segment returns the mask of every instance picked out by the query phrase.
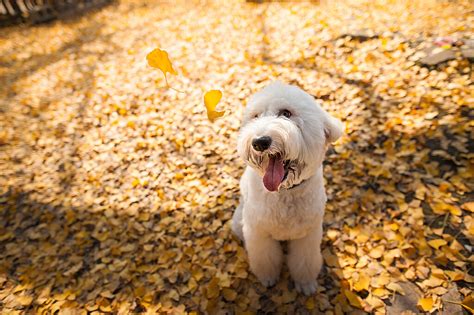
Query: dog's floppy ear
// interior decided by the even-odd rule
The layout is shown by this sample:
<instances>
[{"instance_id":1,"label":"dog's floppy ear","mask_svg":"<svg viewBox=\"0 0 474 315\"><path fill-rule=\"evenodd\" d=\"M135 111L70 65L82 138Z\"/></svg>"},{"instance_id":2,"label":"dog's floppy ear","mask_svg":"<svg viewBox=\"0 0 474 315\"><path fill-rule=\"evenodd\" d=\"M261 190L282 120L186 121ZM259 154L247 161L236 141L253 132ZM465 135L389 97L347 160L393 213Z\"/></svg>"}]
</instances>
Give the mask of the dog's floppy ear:
<instances>
[{"instance_id":1,"label":"dog's floppy ear","mask_svg":"<svg viewBox=\"0 0 474 315\"><path fill-rule=\"evenodd\" d=\"M342 123L339 119L333 117L327 113L326 112L326 117L324 125L324 130L326 138L327 143L332 143L334 142L341 137L344 132L344 127Z\"/></svg>"}]
</instances>

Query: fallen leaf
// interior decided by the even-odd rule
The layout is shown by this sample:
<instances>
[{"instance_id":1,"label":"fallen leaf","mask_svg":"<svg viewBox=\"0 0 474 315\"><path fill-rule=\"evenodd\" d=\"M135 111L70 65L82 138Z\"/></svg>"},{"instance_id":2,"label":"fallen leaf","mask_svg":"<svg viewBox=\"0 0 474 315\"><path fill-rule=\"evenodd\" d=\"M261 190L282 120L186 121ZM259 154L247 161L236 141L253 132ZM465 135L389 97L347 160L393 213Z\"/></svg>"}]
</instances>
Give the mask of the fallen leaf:
<instances>
[{"instance_id":1,"label":"fallen leaf","mask_svg":"<svg viewBox=\"0 0 474 315\"><path fill-rule=\"evenodd\" d=\"M462 302L461 305L472 314L474 314L474 295L471 294L471 295L466 296Z\"/></svg>"},{"instance_id":2,"label":"fallen leaf","mask_svg":"<svg viewBox=\"0 0 474 315\"><path fill-rule=\"evenodd\" d=\"M350 304L351 305L357 308L362 308L360 297L356 294L349 290L343 289L344 294L348 300Z\"/></svg>"},{"instance_id":3,"label":"fallen leaf","mask_svg":"<svg viewBox=\"0 0 474 315\"><path fill-rule=\"evenodd\" d=\"M381 245L374 248L369 252L369 256L376 259L382 257L383 253L384 253L385 249L383 245Z\"/></svg>"},{"instance_id":4,"label":"fallen leaf","mask_svg":"<svg viewBox=\"0 0 474 315\"><path fill-rule=\"evenodd\" d=\"M24 295L22 296L18 296L15 300L23 306L27 306L31 304L33 300L33 298L32 296L28 296Z\"/></svg>"},{"instance_id":5,"label":"fallen leaf","mask_svg":"<svg viewBox=\"0 0 474 315\"><path fill-rule=\"evenodd\" d=\"M428 244L432 247L436 249L440 249L438 248L447 244L447 242L443 239L437 239L429 241L428 240Z\"/></svg>"},{"instance_id":6,"label":"fallen leaf","mask_svg":"<svg viewBox=\"0 0 474 315\"><path fill-rule=\"evenodd\" d=\"M386 285L386 288L394 292L396 292L402 295L405 295L405 293L403 289L398 283L393 282Z\"/></svg>"},{"instance_id":7,"label":"fallen leaf","mask_svg":"<svg viewBox=\"0 0 474 315\"><path fill-rule=\"evenodd\" d=\"M359 273L359 279L356 281L355 281L353 286L356 291L368 290L369 289L370 279L366 274L361 273L360 275Z\"/></svg>"},{"instance_id":8,"label":"fallen leaf","mask_svg":"<svg viewBox=\"0 0 474 315\"><path fill-rule=\"evenodd\" d=\"M417 304L421 310L426 311L424 312L429 312L433 309L434 301L431 297L427 297L429 298L421 298L418 300L418 304Z\"/></svg>"}]
</instances>

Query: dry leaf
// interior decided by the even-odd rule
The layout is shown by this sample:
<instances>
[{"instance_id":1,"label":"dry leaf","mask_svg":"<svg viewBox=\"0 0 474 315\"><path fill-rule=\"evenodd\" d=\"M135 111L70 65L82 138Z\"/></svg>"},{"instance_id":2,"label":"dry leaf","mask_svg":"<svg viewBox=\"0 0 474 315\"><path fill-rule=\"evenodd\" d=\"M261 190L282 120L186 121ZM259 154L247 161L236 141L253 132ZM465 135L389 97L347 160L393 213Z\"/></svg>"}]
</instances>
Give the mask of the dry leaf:
<instances>
[{"instance_id":1,"label":"dry leaf","mask_svg":"<svg viewBox=\"0 0 474 315\"><path fill-rule=\"evenodd\" d=\"M405 295L405 293L402 287L397 283L392 282L387 285L386 284L386 288L394 292L396 292L402 295Z\"/></svg>"},{"instance_id":2,"label":"dry leaf","mask_svg":"<svg viewBox=\"0 0 474 315\"><path fill-rule=\"evenodd\" d=\"M436 249L440 249L438 248L447 244L447 242L443 239L437 239L429 241L428 240L428 244L432 247Z\"/></svg>"},{"instance_id":3,"label":"dry leaf","mask_svg":"<svg viewBox=\"0 0 474 315\"><path fill-rule=\"evenodd\" d=\"M362 273L363 274L359 274L359 278L358 280L354 282L353 286L356 291L368 290L369 289L370 279L367 275Z\"/></svg>"},{"instance_id":4,"label":"dry leaf","mask_svg":"<svg viewBox=\"0 0 474 315\"><path fill-rule=\"evenodd\" d=\"M421 298L418 300L418 304L417 304L420 309L426 312L430 312L433 308L434 302L433 298L429 297L427 298Z\"/></svg>"},{"instance_id":5,"label":"dry leaf","mask_svg":"<svg viewBox=\"0 0 474 315\"><path fill-rule=\"evenodd\" d=\"M362 308L360 297L351 291L349 290L343 289L344 294L348 300L350 304L351 305L357 308Z\"/></svg>"},{"instance_id":6,"label":"dry leaf","mask_svg":"<svg viewBox=\"0 0 474 315\"><path fill-rule=\"evenodd\" d=\"M474 314L474 296L473 294L469 294L471 295L466 296L462 302L461 305L462 306L472 314Z\"/></svg>"}]
</instances>

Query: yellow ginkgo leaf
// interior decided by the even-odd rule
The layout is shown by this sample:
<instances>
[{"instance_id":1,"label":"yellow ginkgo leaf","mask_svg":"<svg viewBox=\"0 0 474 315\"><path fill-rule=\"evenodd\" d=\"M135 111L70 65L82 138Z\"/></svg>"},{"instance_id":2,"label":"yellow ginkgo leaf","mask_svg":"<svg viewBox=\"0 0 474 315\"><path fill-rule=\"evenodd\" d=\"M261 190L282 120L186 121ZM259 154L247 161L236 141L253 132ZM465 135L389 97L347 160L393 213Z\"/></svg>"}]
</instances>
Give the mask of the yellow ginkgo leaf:
<instances>
[{"instance_id":1,"label":"yellow ginkgo leaf","mask_svg":"<svg viewBox=\"0 0 474 315\"><path fill-rule=\"evenodd\" d=\"M397 283L392 282L388 284L385 287L391 291L399 293L401 295L405 295L405 292L401 285Z\"/></svg>"},{"instance_id":2,"label":"yellow ginkgo leaf","mask_svg":"<svg viewBox=\"0 0 474 315\"><path fill-rule=\"evenodd\" d=\"M428 240L428 244L432 247L436 249L440 249L438 248L447 244L447 242L443 239L437 239L429 241Z\"/></svg>"},{"instance_id":3,"label":"yellow ginkgo leaf","mask_svg":"<svg viewBox=\"0 0 474 315\"><path fill-rule=\"evenodd\" d=\"M206 92L204 96L204 102L207 110L207 114L208 118L211 122L213 122L218 118L223 116L225 112L223 111L216 111L216 107L222 97L222 92L218 90L211 90L207 92Z\"/></svg>"},{"instance_id":4,"label":"yellow ginkgo leaf","mask_svg":"<svg viewBox=\"0 0 474 315\"><path fill-rule=\"evenodd\" d=\"M354 289L357 291L367 290L369 289L370 279L366 274L360 274L359 277L358 281L355 281L354 285Z\"/></svg>"},{"instance_id":5,"label":"yellow ginkgo leaf","mask_svg":"<svg viewBox=\"0 0 474 315\"><path fill-rule=\"evenodd\" d=\"M146 58L148 62L148 65L154 68L156 68L162 71L164 75L167 87L171 88L170 87L168 83L166 73L170 73L174 75L177 75L177 73L174 69L168 56L167 52L158 48L156 48L148 54Z\"/></svg>"},{"instance_id":6,"label":"yellow ginkgo leaf","mask_svg":"<svg viewBox=\"0 0 474 315\"><path fill-rule=\"evenodd\" d=\"M462 301L461 306L462 306L467 310L472 313L474 313L474 295L472 294L467 296L466 296L464 300Z\"/></svg>"},{"instance_id":7,"label":"yellow ginkgo leaf","mask_svg":"<svg viewBox=\"0 0 474 315\"><path fill-rule=\"evenodd\" d=\"M431 297L427 298L420 298L418 301L418 305L423 311L427 312L431 311L433 307L434 301Z\"/></svg>"},{"instance_id":8,"label":"yellow ginkgo leaf","mask_svg":"<svg viewBox=\"0 0 474 315\"><path fill-rule=\"evenodd\" d=\"M361 301L360 303L360 298L354 293L348 290L343 289L344 294L348 300L351 306L358 308L362 308Z\"/></svg>"},{"instance_id":9,"label":"yellow ginkgo leaf","mask_svg":"<svg viewBox=\"0 0 474 315\"><path fill-rule=\"evenodd\" d=\"M464 203L462 206L462 208L468 211L473 212L474 212L474 202L471 201L471 202Z\"/></svg>"}]
</instances>

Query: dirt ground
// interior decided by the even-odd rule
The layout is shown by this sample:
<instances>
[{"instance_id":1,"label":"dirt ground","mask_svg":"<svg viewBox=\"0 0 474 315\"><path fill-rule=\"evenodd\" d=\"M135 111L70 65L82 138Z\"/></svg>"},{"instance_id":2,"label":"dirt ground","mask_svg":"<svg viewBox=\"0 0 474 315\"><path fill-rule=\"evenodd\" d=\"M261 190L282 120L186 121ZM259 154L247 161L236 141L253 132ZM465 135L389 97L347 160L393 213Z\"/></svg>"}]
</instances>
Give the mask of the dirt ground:
<instances>
[{"instance_id":1,"label":"dirt ground","mask_svg":"<svg viewBox=\"0 0 474 315\"><path fill-rule=\"evenodd\" d=\"M89 313L252 314L342 314L430 312L448 314L467 314L472 307L474 218L473 177L473 111L474 97L472 64L460 54L462 44L474 39L474 4L468 1L353 1L289 3L138 1L124 0L83 16L36 26L18 26L0 29L0 312L7 314L59 313L64 314ZM298 85L320 100L327 110L344 121L347 133L328 151L324 169L328 194L323 245L325 264L317 293L309 297L296 293L286 268L276 286L264 289L249 270L244 246L231 234L229 221L239 199L238 182L244 166L236 152L236 138L243 109L249 96L275 79ZM162 73L146 65L146 54L158 46L168 52L178 76L167 75L171 86L183 93L166 88ZM225 116L213 123L208 122L202 98L205 91L220 88ZM455 59L430 67L419 64L425 47L455 51Z\"/></svg>"}]
</instances>

